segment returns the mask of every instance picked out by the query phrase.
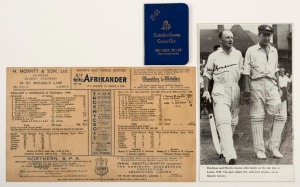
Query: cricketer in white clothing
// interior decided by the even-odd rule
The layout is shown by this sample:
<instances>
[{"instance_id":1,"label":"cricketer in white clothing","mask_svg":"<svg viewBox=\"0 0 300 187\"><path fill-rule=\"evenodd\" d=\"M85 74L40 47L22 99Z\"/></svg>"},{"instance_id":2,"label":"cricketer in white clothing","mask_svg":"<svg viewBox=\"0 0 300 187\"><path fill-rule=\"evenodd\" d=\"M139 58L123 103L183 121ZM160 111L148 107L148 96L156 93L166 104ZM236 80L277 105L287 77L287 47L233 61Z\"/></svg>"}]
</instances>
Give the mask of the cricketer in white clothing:
<instances>
[{"instance_id":1,"label":"cricketer in white clothing","mask_svg":"<svg viewBox=\"0 0 300 187\"><path fill-rule=\"evenodd\" d=\"M259 25L258 30L260 39L259 43L251 47L249 47L246 53L243 73L245 76L245 92L251 92L250 113L251 124L254 147L257 158L262 159L266 159L265 150L265 144L263 136L263 126L265 114L265 106L268 112L274 118L271 130L272 131L270 139L266 142L267 146L267 149L273 152L273 157L282 158L283 156L279 151L281 136L286 119L286 104L282 102L280 84L278 81L278 54L276 48L270 45L270 39L274 30L270 25Z\"/></svg>"},{"instance_id":2,"label":"cricketer in white clothing","mask_svg":"<svg viewBox=\"0 0 300 187\"><path fill-rule=\"evenodd\" d=\"M214 85L212 93L214 111L215 115L216 126L220 137L220 141L222 152L225 158L227 163L231 165L236 163L237 155L234 146L233 138L232 138L235 128L238 123L239 104L240 94L240 89L238 85L238 82L241 76L243 64L243 58L241 52L233 47L233 36L232 32L228 30L225 30L219 33L219 39L221 46L218 50L209 55L206 67L204 73L204 92L203 97L207 100L211 101L210 95L208 89L210 80L213 79L214 81Z\"/></svg>"}]
</instances>

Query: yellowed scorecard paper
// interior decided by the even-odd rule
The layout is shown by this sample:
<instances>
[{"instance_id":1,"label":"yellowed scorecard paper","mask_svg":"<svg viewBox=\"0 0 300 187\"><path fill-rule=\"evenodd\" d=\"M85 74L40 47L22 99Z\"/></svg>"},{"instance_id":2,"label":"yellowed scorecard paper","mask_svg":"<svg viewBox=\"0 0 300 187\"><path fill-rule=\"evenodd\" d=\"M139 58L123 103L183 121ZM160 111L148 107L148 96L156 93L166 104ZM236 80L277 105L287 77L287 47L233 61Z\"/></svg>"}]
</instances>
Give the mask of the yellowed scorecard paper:
<instances>
[{"instance_id":1,"label":"yellowed scorecard paper","mask_svg":"<svg viewBox=\"0 0 300 187\"><path fill-rule=\"evenodd\" d=\"M86 68L13 68L7 68L7 181L195 181L196 152L195 73L195 67L188 67L168 68L164 67L138 68L104 68L100 67Z\"/></svg>"}]
</instances>

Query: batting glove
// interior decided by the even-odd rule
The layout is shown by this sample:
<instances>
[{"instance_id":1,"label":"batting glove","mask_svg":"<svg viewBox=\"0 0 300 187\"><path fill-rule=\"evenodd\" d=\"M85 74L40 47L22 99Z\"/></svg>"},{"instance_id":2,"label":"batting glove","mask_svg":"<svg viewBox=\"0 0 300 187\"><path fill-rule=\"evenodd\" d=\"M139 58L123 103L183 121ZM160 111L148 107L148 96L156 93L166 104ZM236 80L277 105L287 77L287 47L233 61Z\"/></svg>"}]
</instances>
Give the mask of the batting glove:
<instances>
[{"instance_id":1,"label":"batting glove","mask_svg":"<svg viewBox=\"0 0 300 187\"><path fill-rule=\"evenodd\" d=\"M211 97L209 92L207 91L204 92L202 97L205 98L205 101L211 103Z\"/></svg>"}]
</instances>

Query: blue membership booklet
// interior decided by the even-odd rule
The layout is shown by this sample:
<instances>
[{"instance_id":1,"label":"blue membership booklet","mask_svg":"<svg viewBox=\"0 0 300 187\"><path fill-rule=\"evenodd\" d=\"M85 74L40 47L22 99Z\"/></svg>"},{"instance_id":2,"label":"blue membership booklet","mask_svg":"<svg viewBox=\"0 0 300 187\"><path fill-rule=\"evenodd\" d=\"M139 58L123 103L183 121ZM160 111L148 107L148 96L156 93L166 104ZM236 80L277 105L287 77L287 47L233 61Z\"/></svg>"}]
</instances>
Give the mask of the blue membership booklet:
<instances>
[{"instance_id":1,"label":"blue membership booklet","mask_svg":"<svg viewBox=\"0 0 300 187\"><path fill-rule=\"evenodd\" d=\"M189 23L188 19L189 15L188 10L188 6L183 3L175 3L171 4L144 4L144 13L145 25L144 29L145 57L145 65L184 65L188 63L189 57L189 35L188 37L189 29Z\"/></svg>"}]
</instances>

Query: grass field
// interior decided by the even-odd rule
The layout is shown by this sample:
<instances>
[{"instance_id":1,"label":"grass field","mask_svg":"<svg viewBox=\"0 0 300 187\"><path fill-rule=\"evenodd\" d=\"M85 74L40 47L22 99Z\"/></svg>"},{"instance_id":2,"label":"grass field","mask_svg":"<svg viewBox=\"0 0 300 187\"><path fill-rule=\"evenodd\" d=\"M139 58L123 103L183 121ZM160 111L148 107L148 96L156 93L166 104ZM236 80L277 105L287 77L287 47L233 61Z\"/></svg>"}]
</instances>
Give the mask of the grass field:
<instances>
[{"instance_id":1,"label":"grass field","mask_svg":"<svg viewBox=\"0 0 300 187\"><path fill-rule=\"evenodd\" d=\"M237 164L240 165L256 164L259 165L293 165L293 136L292 115L293 117L292 108L292 97L290 94L289 99L289 111L291 115L288 118L283 131L282 136L282 140L280 150L280 152L285 156L281 159L275 159L270 151L266 151L267 159L263 160L257 159L254 151L251 128L250 119L250 105L241 105L240 108L239 119L239 123L236 128L235 132L233 136L235 147L237 154ZM223 158L219 159L216 151L213 145L209 123L208 119L206 119L206 116L202 116L200 123L200 165L222 165L226 164L225 159ZM264 139L265 141L269 139L270 126L273 118L266 113L264 125Z\"/></svg>"}]
</instances>

